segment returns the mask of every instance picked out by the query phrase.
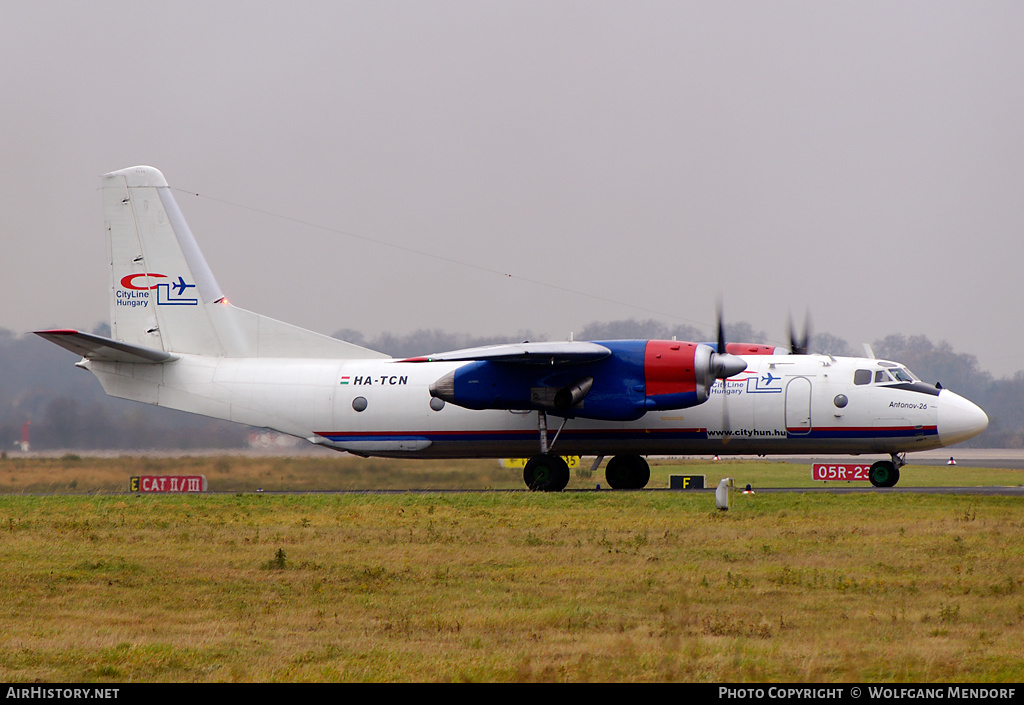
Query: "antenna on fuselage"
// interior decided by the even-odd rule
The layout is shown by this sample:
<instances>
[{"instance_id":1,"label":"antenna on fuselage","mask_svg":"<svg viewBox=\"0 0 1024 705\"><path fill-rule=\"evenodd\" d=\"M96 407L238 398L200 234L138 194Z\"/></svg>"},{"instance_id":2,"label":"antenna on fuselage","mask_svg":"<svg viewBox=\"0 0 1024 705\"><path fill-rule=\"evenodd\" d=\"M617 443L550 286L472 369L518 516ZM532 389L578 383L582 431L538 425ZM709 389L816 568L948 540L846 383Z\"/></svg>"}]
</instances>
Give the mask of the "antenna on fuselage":
<instances>
[{"instance_id":1,"label":"antenna on fuselage","mask_svg":"<svg viewBox=\"0 0 1024 705\"><path fill-rule=\"evenodd\" d=\"M876 359L876 357L872 350L871 345L867 343L863 343L863 347L867 358L872 359Z\"/></svg>"}]
</instances>

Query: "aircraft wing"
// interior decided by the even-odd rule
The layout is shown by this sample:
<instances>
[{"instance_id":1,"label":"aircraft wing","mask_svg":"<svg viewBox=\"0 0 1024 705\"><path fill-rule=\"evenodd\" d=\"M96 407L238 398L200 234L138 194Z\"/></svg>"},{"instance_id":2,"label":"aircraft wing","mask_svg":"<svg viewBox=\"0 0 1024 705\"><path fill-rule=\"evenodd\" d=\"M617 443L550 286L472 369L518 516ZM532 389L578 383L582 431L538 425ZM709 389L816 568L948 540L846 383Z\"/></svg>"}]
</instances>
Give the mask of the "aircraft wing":
<instances>
[{"instance_id":1,"label":"aircraft wing","mask_svg":"<svg viewBox=\"0 0 1024 705\"><path fill-rule=\"evenodd\" d=\"M175 360L178 356L164 351L131 344L100 336L69 329L58 329L45 331L36 331L35 334L68 350L91 360L107 362L117 362L155 364Z\"/></svg>"},{"instance_id":2,"label":"aircraft wing","mask_svg":"<svg viewBox=\"0 0 1024 705\"><path fill-rule=\"evenodd\" d=\"M611 355L611 350L601 344L586 342L563 341L561 342L547 342L506 344L477 347L405 359L400 362L494 361L527 364L580 363L592 362L603 359Z\"/></svg>"}]
</instances>

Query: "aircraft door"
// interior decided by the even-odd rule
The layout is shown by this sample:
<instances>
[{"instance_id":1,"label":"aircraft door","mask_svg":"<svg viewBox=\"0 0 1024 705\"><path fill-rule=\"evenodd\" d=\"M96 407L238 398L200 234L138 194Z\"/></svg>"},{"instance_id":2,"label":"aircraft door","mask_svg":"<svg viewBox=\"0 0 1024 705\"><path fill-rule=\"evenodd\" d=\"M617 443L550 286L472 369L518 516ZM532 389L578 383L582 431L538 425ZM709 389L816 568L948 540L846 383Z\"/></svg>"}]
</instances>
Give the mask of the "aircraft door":
<instances>
[{"instance_id":1,"label":"aircraft door","mask_svg":"<svg viewBox=\"0 0 1024 705\"><path fill-rule=\"evenodd\" d=\"M811 430L811 381L804 377L795 377L789 381L786 387L785 413L786 429L790 436L808 435Z\"/></svg>"}]
</instances>

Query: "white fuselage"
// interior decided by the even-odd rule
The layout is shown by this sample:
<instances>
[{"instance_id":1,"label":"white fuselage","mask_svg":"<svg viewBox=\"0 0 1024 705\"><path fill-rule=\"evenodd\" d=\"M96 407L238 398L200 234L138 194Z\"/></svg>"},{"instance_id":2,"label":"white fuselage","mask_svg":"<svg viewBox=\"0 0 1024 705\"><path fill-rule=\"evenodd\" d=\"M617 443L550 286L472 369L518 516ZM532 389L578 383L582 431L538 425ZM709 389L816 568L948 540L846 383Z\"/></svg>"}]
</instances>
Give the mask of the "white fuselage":
<instances>
[{"instance_id":1,"label":"white fuselage","mask_svg":"<svg viewBox=\"0 0 1024 705\"><path fill-rule=\"evenodd\" d=\"M432 457L523 457L539 453L538 413L500 410L469 410L432 398L429 385L464 362L409 362L386 359L310 360L182 355L177 361L158 365L88 361L80 363L98 377L109 394L291 434L328 447L364 455ZM899 453L943 447L975 435L988 421L983 412L963 397L919 383L900 385L893 379L876 383L874 375L891 363L861 358L837 358L821 355L751 355L743 373L715 383L709 400L695 407L648 413L634 422L612 422L569 417L554 440L563 420L551 413L548 425L555 452L562 454L701 454ZM856 384L855 370L863 371Z\"/></svg>"},{"instance_id":2,"label":"white fuselage","mask_svg":"<svg viewBox=\"0 0 1024 705\"><path fill-rule=\"evenodd\" d=\"M954 393L921 383L897 363L882 360L787 354L769 345L727 344L720 317L715 344L658 340L528 342L437 352L427 357L402 360L233 306L215 279L162 172L141 164L102 176L103 212L108 245L110 337L61 328L36 333L82 357L78 365L93 372L110 395L283 432L334 449L362 455L413 457L531 457L523 472L527 487L550 491L565 489L569 470L557 455L612 455L605 472L609 486L627 489L645 487L651 473L642 455L888 453L894 458L872 465L872 483L891 487L898 479L898 453L943 447L978 435L989 421L980 408ZM807 350L794 340L787 351Z\"/></svg>"}]
</instances>

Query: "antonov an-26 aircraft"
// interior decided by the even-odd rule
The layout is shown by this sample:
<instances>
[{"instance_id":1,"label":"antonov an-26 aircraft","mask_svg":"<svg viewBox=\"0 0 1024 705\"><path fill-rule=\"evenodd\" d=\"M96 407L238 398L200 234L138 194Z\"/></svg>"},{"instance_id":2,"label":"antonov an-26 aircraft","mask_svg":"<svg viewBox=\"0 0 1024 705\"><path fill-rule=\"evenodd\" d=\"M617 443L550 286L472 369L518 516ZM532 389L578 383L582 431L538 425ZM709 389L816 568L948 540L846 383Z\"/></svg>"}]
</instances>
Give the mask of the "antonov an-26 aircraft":
<instances>
[{"instance_id":1,"label":"antonov an-26 aircraft","mask_svg":"<svg viewBox=\"0 0 1024 705\"><path fill-rule=\"evenodd\" d=\"M110 395L279 431L325 447L358 455L412 458L529 457L523 479L532 490L558 491L566 487L570 474L562 455L611 456L604 473L611 488L643 488L651 475L645 454L889 454L871 467L870 480L875 486L894 486L907 452L944 447L977 436L989 423L981 408L949 390L923 383L898 362L811 354L796 343L789 349L724 342L721 330L715 343L648 340L525 342L398 359L231 306L215 280L161 172L139 165L101 177L110 264L111 338L70 330L43 330L37 334L84 357L77 365L92 372Z\"/></svg>"}]
</instances>

